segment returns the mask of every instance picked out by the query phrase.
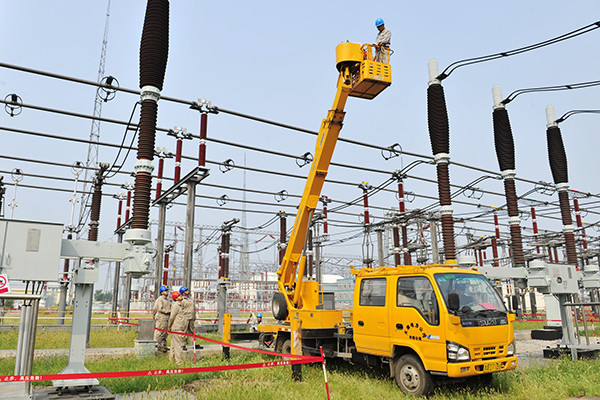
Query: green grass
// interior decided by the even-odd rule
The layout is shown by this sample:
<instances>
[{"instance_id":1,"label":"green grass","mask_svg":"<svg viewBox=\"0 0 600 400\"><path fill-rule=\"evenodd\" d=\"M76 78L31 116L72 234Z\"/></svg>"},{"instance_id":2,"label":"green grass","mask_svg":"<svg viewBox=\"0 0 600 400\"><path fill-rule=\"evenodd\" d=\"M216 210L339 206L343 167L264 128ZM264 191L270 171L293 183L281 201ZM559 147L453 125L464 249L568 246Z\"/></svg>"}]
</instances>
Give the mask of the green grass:
<instances>
[{"instance_id":1,"label":"green grass","mask_svg":"<svg viewBox=\"0 0 600 400\"><path fill-rule=\"evenodd\" d=\"M115 328L90 331L90 348L110 348L133 347L138 335L136 327L132 327L132 329L122 329L119 331ZM70 345L70 330L37 330L36 335L35 349L68 349ZM0 333L0 350L17 350L18 330L13 328L12 330ZM198 333L201 336L216 340L221 340L221 337L216 332ZM171 335L169 335L167 341L170 346ZM198 344L204 344L202 340L198 340Z\"/></svg>"},{"instance_id":2,"label":"green grass","mask_svg":"<svg viewBox=\"0 0 600 400\"><path fill-rule=\"evenodd\" d=\"M40 309L38 316L38 325L57 325L58 321L57 309ZM5 314L4 318L0 318L0 324L9 325L19 325L20 313L18 310L11 310ZM100 312L98 313L93 313L91 323L94 325L108 325L109 323L108 319L110 315L110 312ZM65 313L64 320L64 325L71 325L72 321L72 308L68 308ZM150 312L146 313L140 312L135 313L131 313L129 318L151 318L152 316ZM121 317L124 315L121 311ZM131 321L134 323L137 321Z\"/></svg>"},{"instance_id":3,"label":"green grass","mask_svg":"<svg viewBox=\"0 0 600 400\"><path fill-rule=\"evenodd\" d=\"M133 347L135 338L137 340L137 330L133 329L126 329L118 331L114 329L106 330L90 330L90 348L97 348ZM37 330L36 335L35 349L65 349L69 348L71 331L61 330ZM2 340L0 340L0 350L16 350L17 346L18 332L17 328L1 333Z\"/></svg>"},{"instance_id":4,"label":"green grass","mask_svg":"<svg viewBox=\"0 0 600 400\"><path fill-rule=\"evenodd\" d=\"M302 366L303 382L292 382L290 366L255 369L153 377L117 378L99 380L113 393L125 393L184 388L195 393L198 399L221 399L234 400L251 398L292 400L326 398L322 367L316 364ZM438 387L429 399L435 400L484 399L505 400L545 400L562 399L578 396L600 396L600 360L575 361L565 358L512 371L496 374L492 383L488 388L477 385L470 386L465 384ZM372 369L359 365L353 365L337 360L330 360L327 369L331 399L398 399L409 398L401 394L386 370ZM139 360L132 357L102 357L85 364L91 372L123 371L128 370L177 368L164 357ZM197 366L255 363L275 359L265 355L234 352L231 360L227 363L218 355L203 358L198 361ZM60 372L67 364L67 357L35 359L33 374ZM0 360L0 375L11 375L15 358ZM179 397L164 395L163 399L175 399ZM184 367L192 367L193 363L189 362ZM50 382L39 382L43 385L50 385Z\"/></svg>"},{"instance_id":5,"label":"green grass","mask_svg":"<svg viewBox=\"0 0 600 400\"><path fill-rule=\"evenodd\" d=\"M526 330L539 329L543 329L543 327L547 325L547 323L544 319L543 321L514 321L513 324L514 330Z\"/></svg>"}]
</instances>

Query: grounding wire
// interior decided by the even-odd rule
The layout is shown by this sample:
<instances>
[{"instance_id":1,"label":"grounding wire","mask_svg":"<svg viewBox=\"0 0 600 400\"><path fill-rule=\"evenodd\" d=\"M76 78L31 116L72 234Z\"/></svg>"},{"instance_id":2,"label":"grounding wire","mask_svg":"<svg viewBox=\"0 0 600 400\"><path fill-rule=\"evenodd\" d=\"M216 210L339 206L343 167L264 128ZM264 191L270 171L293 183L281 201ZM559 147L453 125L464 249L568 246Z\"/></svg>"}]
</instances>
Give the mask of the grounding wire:
<instances>
[{"instance_id":1,"label":"grounding wire","mask_svg":"<svg viewBox=\"0 0 600 400\"><path fill-rule=\"evenodd\" d=\"M124 144L129 130L130 130L131 122L134 116L135 111L139 103L140 102L135 102L133 109L128 122L125 128L125 131L123 135L123 138L116 156L115 155L115 159L110 168L107 172L106 179L109 179L115 176L121 170L131 151L136 137L139 130L139 126L137 124L135 127L134 133L126 154L122 162L114 172L113 171L117 163L119 157L123 149ZM113 175L109 175L112 171Z\"/></svg>"}]
</instances>

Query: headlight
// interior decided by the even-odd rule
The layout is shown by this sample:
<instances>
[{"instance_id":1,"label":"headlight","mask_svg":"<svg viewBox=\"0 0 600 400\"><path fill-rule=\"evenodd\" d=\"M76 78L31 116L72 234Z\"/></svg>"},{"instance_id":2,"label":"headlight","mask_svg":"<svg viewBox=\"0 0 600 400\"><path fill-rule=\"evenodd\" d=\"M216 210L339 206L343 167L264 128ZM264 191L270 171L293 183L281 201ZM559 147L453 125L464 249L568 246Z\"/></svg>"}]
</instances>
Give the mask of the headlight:
<instances>
[{"instance_id":1,"label":"headlight","mask_svg":"<svg viewBox=\"0 0 600 400\"><path fill-rule=\"evenodd\" d=\"M453 362L457 362L470 361L470 354L467 348L456 343L447 341L447 357L448 361Z\"/></svg>"},{"instance_id":2,"label":"headlight","mask_svg":"<svg viewBox=\"0 0 600 400\"><path fill-rule=\"evenodd\" d=\"M508 345L507 350L507 356L512 356L516 354L516 344L514 340Z\"/></svg>"}]
</instances>

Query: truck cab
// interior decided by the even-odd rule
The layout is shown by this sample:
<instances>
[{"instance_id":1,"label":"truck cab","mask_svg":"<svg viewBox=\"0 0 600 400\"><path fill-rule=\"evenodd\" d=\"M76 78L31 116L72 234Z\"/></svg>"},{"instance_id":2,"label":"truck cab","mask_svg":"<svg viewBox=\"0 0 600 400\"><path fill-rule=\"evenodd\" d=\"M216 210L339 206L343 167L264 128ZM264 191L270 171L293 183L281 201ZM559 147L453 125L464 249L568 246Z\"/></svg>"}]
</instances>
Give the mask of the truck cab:
<instances>
[{"instance_id":1,"label":"truck cab","mask_svg":"<svg viewBox=\"0 0 600 400\"><path fill-rule=\"evenodd\" d=\"M485 277L476 271L439 265L426 266L409 266L366 268L353 272L357 275L351 324L356 352L371 356L378 356L389 362L391 372L401 390L408 394L425 395L433 388L433 376L460 378L479 376L485 379L491 378L491 373L513 369L517 366L513 327L514 315L508 313L497 292Z\"/></svg>"}]
</instances>

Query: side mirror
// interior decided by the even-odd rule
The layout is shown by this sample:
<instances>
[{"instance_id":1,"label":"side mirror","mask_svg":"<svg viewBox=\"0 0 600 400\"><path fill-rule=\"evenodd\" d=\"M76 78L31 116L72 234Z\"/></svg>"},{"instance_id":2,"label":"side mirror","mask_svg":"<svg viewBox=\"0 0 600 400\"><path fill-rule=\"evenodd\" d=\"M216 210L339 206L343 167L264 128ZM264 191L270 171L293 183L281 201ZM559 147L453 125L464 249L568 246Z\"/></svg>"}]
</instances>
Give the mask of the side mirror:
<instances>
[{"instance_id":1,"label":"side mirror","mask_svg":"<svg viewBox=\"0 0 600 400\"><path fill-rule=\"evenodd\" d=\"M458 294L453 292L448 294L448 306L449 310L453 312L457 312L459 310L460 306L460 301L459 296Z\"/></svg>"}]
</instances>

